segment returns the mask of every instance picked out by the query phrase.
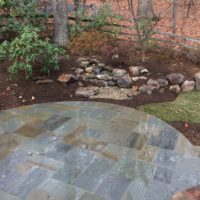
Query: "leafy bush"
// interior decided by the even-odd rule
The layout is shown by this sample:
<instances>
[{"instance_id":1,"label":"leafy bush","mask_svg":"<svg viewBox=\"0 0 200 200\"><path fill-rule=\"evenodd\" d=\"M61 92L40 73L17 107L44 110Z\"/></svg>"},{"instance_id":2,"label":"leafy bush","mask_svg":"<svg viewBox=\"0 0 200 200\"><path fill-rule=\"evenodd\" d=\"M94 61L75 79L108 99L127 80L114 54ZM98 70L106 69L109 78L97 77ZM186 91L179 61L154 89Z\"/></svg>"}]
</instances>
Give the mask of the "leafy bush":
<instances>
[{"instance_id":1,"label":"leafy bush","mask_svg":"<svg viewBox=\"0 0 200 200\"><path fill-rule=\"evenodd\" d=\"M1 23L3 27L1 30L1 34L4 34L9 31L9 32L13 33L14 36L20 32L22 28L28 25L29 25L40 28L41 30L45 30L45 26L44 25L47 19L47 16L38 12L37 4L38 0L0 0L0 7L2 12L0 17Z\"/></svg>"},{"instance_id":2,"label":"leafy bush","mask_svg":"<svg viewBox=\"0 0 200 200\"><path fill-rule=\"evenodd\" d=\"M52 69L54 70L59 68L59 55L63 54L64 50L57 46L53 44L50 44L47 39L42 41L39 37L39 30L40 29L27 26L22 30L22 32L19 37L17 37L13 40L10 42L6 41L1 44L0 49L0 58L3 59L7 54L9 58L13 63L9 68L9 72L12 74L16 74L20 71L25 71L26 75L27 78L31 76L33 71L32 66L42 54L44 64L42 68L42 72L49 73L51 68Z\"/></svg>"},{"instance_id":3,"label":"leafy bush","mask_svg":"<svg viewBox=\"0 0 200 200\"><path fill-rule=\"evenodd\" d=\"M48 38L42 39L41 40L40 33L45 30L45 25L46 16L39 14L37 10L37 0L0 0L0 7L3 14L1 16L1 23L3 26L0 34L8 39L4 41L0 44L0 59L8 58L13 64L7 69L12 75L16 74L21 71L24 71L26 75L26 79L32 76L33 68L35 62L42 61L42 66L41 70L46 73L49 73L52 68L54 70L59 68L59 56L65 52L62 48L54 44L50 43Z\"/></svg>"}]
</instances>

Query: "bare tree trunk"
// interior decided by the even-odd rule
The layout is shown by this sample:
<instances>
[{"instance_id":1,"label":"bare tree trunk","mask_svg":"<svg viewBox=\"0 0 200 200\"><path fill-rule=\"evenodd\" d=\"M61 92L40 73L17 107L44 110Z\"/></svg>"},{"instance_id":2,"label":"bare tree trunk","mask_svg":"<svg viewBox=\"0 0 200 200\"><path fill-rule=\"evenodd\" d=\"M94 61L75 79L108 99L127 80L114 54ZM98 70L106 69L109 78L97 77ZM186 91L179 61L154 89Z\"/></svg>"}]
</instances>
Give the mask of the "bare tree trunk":
<instances>
[{"instance_id":1,"label":"bare tree trunk","mask_svg":"<svg viewBox=\"0 0 200 200\"><path fill-rule=\"evenodd\" d=\"M69 39L68 22L67 8L67 4L66 0L52 0L53 4L54 23L54 41L55 43L65 47L66 46L67 46Z\"/></svg>"},{"instance_id":2,"label":"bare tree trunk","mask_svg":"<svg viewBox=\"0 0 200 200\"><path fill-rule=\"evenodd\" d=\"M138 0L138 6L137 17L143 19L153 19L155 16L153 9L152 0Z\"/></svg>"},{"instance_id":3,"label":"bare tree trunk","mask_svg":"<svg viewBox=\"0 0 200 200\"><path fill-rule=\"evenodd\" d=\"M75 10L74 8L75 14L75 23L78 25L80 21L79 16L80 9L79 11L80 7L80 0L74 0L74 6Z\"/></svg>"}]
</instances>

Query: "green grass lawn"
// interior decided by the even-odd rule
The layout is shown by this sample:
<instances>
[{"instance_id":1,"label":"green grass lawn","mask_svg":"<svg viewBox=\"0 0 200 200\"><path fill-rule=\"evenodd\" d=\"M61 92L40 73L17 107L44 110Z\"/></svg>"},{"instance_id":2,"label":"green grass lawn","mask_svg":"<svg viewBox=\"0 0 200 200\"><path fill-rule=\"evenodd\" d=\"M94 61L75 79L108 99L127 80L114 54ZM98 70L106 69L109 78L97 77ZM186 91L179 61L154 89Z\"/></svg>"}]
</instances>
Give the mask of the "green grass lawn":
<instances>
[{"instance_id":1,"label":"green grass lawn","mask_svg":"<svg viewBox=\"0 0 200 200\"><path fill-rule=\"evenodd\" d=\"M138 109L145 112L155 116L163 120L168 122L177 121L181 121L195 123L200 123L200 92L193 92L189 93L181 93L175 101L171 102L155 104L151 104L138 107L137 109Z\"/></svg>"}]
</instances>

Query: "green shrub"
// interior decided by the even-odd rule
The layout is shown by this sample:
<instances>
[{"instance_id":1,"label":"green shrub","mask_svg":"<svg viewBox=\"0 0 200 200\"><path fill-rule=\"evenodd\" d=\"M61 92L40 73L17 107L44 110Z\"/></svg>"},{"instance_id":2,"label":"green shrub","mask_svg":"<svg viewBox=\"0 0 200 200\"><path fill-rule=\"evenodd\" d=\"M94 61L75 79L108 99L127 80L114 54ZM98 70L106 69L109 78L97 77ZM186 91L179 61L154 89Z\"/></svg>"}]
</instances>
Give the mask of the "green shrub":
<instances>
[{"instance_id":1,"label":"green shrub","mask_svg":"<svg viewBox=\"0 0 200 200\"><path fill-rule=\"evenodd\" d=\"M55 70L59 68L59 56L65 53L64 49L54 44L50 43L48 38L42 39L39 34L47 29L45 27L47 16L39 14L37 7L37 0L0 0L0 7L4 14L1 15L0 21L3 26L0 33L3 37L8 36L5 41L0 44L0 59L8 58L12 64L7 70L13 75L21 71L24 71L26 75L26 79L32 76L33 68L36 62L40 61L41 66L41 71L48 74L50 73L50 70Z\"/></svg>"},{"instance_id":2,"label":"green shrub","mask_svg":"<svg viewBox=\"0 0 200 200\"><path fill-rule=\"evenodd\" d=\"M20 35L10 42L6 41L3 42L0 46L0 58L3 59L7 54L11 62L14 63L9 67L9 71L12 75L16 74L20 71L25 71L26 77L27 78L28 78L33 75L32 74L33 70L33 65L41 56L42 54L42 60L44 64L41 70L46 73L49 73L51 69L55 70L59 68L59 55L63 54L65 52L62 48L50 43L47 39L43 40L42 41L39 37L39 29L28 26L25 26L22 31Z\"/></svg>"},{"instance_id":3,"label":"green shrub","mask_svg":"<svg viewBox=\"0 0 200 200\"><path fill-rule=\"evenodd\" d=\"M40 14L38 11L37 2L39 1L35 0L0 0L0 7L2 12L0 20L1 20L1 24L3 24L3 26L1 30L1 34L5 34L9 31L10 32L15 36L21 31L23 27L29 25L40 28L41 30L45 30L45 26L48 15Z\"/></svg>"}]
</instances>

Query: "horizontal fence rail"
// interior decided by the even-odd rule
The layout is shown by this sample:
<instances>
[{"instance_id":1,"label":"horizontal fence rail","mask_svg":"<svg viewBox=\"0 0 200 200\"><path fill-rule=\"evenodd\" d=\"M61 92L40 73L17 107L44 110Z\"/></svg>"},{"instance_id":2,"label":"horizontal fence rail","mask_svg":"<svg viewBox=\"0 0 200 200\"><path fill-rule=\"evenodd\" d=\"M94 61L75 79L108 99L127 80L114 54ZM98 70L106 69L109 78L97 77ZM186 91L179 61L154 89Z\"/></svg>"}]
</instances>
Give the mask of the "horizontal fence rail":
<instances>
[{"instance_id":1,"label":"horizontal fence rail","mask_svg":"<svg viewBox=\"0 0 200 200\"><path fill-rule=\"evenodd\" d=\"M155 33L151 38L150 40L154 41L159 44L157 45L165 46L169 46L173 48L179 48L192 49L197 50L195 49L200 49L200 39L186 36L182 35L176 33L176 20L176 13L179 5L177 4L177 0L171 0L173 1L173 11L172 9L173 17L172 24L173 29L171 33L162 31L158 28L156 28ZM114 23L110 24L108 23L106 29L110 29L119 27L120 28L119 37L126 38L131 38L136 44L138 40L136 32L137 31L134 31L133 21L132 24L130 19L126 19L127 23L131 24L132 28L130 30L130 26L124 25L123 22ZM47 21L47 25L48 29L46 33L42 34L52 36L53 34L53 11L52 6L47 6L38 10L38 14L41 15L47 15L49 16L49 20ZM68 7L68 11L70 16L68 17L69 19L70 24L74 24L75 20L75 17L73 17L73 13L75 9L74 5L69 3ZM93 14L97 11L97 7L96 4L87 4L81 7L85 9L86 10L91 9ZM89 19L85 19L81 21L86 24L91 22L93 21ZM3 24L4 23L0 23L0 29ZM5 12L3 16L6 16Z\"/></svg>"}]
</instances>

